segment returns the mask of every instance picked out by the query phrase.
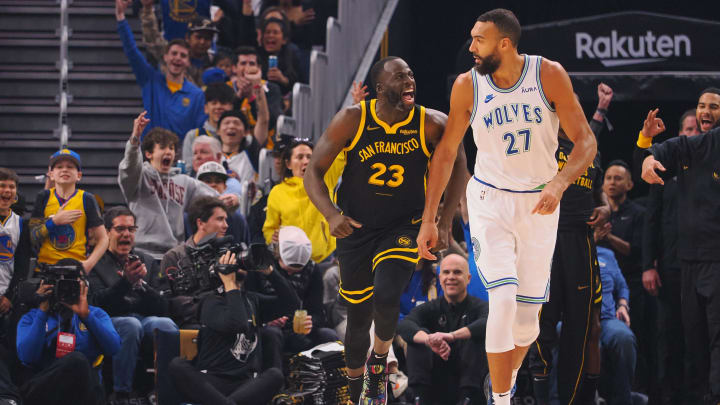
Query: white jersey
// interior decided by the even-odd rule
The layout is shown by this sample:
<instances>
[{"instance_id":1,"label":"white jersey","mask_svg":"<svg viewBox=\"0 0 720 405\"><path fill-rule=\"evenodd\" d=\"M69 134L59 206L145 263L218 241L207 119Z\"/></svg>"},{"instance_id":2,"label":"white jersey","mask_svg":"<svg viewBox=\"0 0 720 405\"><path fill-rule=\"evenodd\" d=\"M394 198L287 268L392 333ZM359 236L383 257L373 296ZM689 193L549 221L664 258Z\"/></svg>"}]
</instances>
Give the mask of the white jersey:
<instances>
[{"instance_id":1,"label":"white jersey","mask_svg":"<svg viewBox=\"0 0 720 405\"><path fill-rule=\"evenodd\" d=\"M542 58L538 56L525 55L525 63L519 80L510 88L502 89L494 84L491 75L481 75L471 68L474 91L474 104L470 122L477 148L478 148L474 173L476 179L492 187L514 191L527 191L537 189L549 181L556 175L558 167L555 155L558 145L559 120L555 111L544 95L540 77L540 69Z\"/></svg>"},{"instance_id":2,"label":"white jersey","mask_svg":"<svg viewBox=\"0 0 720 405\"><path fill-rule=\"evenodd\" d=\"M0 296L6 293L11 281L14 271L14 260L18 245L22 228L22 220L18 215L11 211L11 213L4 223L0 223Z\"/></svg>"}]
</instances>

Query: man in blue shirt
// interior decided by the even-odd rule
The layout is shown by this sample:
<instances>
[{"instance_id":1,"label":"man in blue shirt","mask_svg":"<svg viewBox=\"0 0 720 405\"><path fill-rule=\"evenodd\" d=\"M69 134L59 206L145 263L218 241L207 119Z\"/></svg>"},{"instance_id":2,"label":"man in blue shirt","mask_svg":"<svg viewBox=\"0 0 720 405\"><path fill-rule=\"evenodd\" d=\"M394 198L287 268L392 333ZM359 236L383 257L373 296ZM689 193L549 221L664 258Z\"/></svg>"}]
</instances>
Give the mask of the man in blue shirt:
<instances>
[{"instance_id":1,"label":"man in blue shirt","mask_svg":"<svg viewBox=\"0 0 720 405\"><path fill-rule=\"evenodd\" d=\"M78 281L80 285L80 294L77 302L72 304L64 303L51 306L49 298L53 285L41 285L36 294L44 298L37 308L32 309L21 318L17 328L17 340L16 347L19 360L34 372L31 378L23 381L20 390L26 404L103 404L105 399L100 377L99 367L102 363L104 356L112 356L120 350L120 338L106 312L99 308L87 305L87 284L83 281ZM57 264L67 265L66 261L78 262L72 259L63 259Z\"/></svg>"},{"instance_id":2,"label":"man in blue shirt","mask_svg":"<svg viewBox=\"0 0 720 405\"><path fill-rule=\"evenodd\" d=\"M123 45L123 49L135 74L137 83L142 89L142 94L144 109L149 112L150 124L145 128L146 132L154 127L162 127L175 133L182 141L185 134L192 129L201 127L207 117L204 111L205 101L203 91L186 79L186 73L190 64L188 44L182 39L176 39L169 42L162 59L167 67L165 74L152 67L143 56L136 45L131 28L125 19L126 0L116 0L116 19L118 23L118 31Z\"/></svg>"},{"instance_id":3,"label":"man in blue shirt","mask_svg":"<svg viewBox=\"0 0 720 405\"><path fill-rule=\"evenodd\" d=\"M600 386L601 395L607 400L608 404L633 404L631 390L636 363L637 349L636 338L630 328L629 303L629 289L612 250L598 246L597 251L602 287L601 332L601 338L603 373ZM603 231L596 230L596 234Z\"/></svg>"}]
</instances>

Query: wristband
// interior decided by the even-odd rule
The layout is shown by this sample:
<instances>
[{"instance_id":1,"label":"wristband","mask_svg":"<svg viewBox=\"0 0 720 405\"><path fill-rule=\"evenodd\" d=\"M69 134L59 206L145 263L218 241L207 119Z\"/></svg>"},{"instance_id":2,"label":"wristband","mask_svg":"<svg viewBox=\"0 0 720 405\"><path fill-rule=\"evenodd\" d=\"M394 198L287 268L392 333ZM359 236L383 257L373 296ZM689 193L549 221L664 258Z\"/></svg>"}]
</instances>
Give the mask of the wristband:
<instances>
[{"instance_id":1,"label":"wristband","mask_svg":"<svg viewBox=\"0 0 720 405\"><path fill-rule=\"evenodd\" d=\"M51 232L55 227L56 226L52 218L48 218L45 223L45 226L48 231Z\"/></svg>"},{"instance_id":2,"label":"wristband","mask_svg":"<svg viewBox=\"0 0 720 405\"><path fill-rule=\"evenodd\" d=\"M642 149L646 149L652 146L652 138L643 135L642 131L640 131L638 136L637 145L638 147Z\"/></svg>"},{"instance_id":3,"label":"wristband","mask_svg":"<svg viewBox=\"0 0 720 405\"><path fill-rule=\"evenodd\" d=\"M624 303L620 303L619 305L618 303L618 307L625 307L625 308L629 313L630 309L628 305Z\"/></svg>"},{"instance_id":4,"label":"wristband","mask_svg":"<svg viewBox=\"0 0 720 405\"><path fill-rule=\"evenodd\" d=\"M597 107L596 112L599 113L604 119L608 111L606 108L598 108Z\"/></svg>"}]
</instances>

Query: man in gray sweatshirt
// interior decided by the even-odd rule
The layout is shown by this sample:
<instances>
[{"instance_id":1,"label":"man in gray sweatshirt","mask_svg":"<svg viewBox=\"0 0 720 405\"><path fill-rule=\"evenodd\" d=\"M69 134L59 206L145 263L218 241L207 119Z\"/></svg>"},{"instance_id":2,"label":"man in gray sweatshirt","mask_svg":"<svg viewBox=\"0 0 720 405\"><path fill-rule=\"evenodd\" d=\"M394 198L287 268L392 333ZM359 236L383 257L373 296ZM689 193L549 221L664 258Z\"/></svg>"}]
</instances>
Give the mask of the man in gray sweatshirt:
<instances>
[{"instance_id":1,"label":"man in gray sweatshirt","mask_svg":"<svg viewBox=\"0 0 720 405\"><path fill-rule=\"evenodd\" d=\"M176 147L179 141L176 135L166 129L154 128L147 133L142 141L142 152L140 148L140 136L149 122L144 111L135 119L132 134L126 145L124 159L120 162L118 181L122 192L131 210L136 213L138 230L136 237L136 249L151 256L159 262L167 251L181 244L185 240L183 216L186 208L195 197L204 195L219 196L216 191L202 182L183 174L171 174L170 170L175 160ZM143 164L143 155L147 160Z\"/></svg>"}]
</instances>

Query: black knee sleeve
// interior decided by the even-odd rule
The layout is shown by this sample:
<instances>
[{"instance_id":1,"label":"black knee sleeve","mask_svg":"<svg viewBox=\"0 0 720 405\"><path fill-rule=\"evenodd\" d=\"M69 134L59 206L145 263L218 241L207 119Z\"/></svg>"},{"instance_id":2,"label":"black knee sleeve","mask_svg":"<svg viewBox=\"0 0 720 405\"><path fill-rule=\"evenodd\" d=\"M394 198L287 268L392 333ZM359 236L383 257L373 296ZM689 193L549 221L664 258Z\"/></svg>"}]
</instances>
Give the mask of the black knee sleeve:
<instances>
[{"instance_id":1,"label":"black knee sleeve","mask_svg":"<svg viewBox=\"0 0 720 405\"><path fill-rule=\"evenodd\" d=\"M347 305L347 312L348 316L345 339L345 350L346 366L351 369L355 369L363 367L367 358L367 352L370 345L370 338L369 331L372 321L372 305L373 297L361 303Z\"/></svg>"},{"instance_id":2,"label":"black knee sleeve","mask_svg":"<svg viewBox=\"0 0 720 405\"><path fill-rule=\"evenodd\" d=\"M398 321L400 306L400 298L407 285L414 271L415 264L411 262L396 259L381 262L375 269L373 305L373 315L375 323L375 335L384 341L393 339Z\"/></svg>"}]
</instances>

